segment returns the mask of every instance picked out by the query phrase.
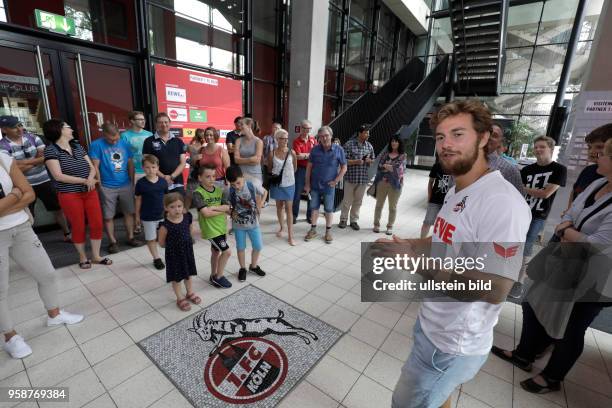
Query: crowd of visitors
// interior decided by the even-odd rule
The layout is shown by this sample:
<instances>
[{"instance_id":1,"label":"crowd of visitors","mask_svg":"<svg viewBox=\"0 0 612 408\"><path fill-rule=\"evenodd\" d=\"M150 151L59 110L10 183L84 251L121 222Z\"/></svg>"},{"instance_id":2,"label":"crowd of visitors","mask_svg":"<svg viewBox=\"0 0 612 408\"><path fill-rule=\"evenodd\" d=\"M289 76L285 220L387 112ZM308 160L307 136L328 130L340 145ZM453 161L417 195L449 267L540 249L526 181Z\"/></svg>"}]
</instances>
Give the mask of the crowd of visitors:
<instances>
[{"instance_id":1,"label":"crowd of visitors","mask_svg":"<svg viewBox=\"0 0 612 408\"><path fill-rule=\"evenodd\" d=\"M480 101L468 100L444 104L430 119L436 142L436 162L429 175L428 203L419 238L398 238L393 233L407 162L404 143L398 135L389 136L387 148L377 156L369 139L370 126L364 123L342 147L329 126L321 126L314 137L311 123L304 119L292 144L289 133L274 122L269 133L261 138L259 125L253 118L237 117L222 146L216 128L198 129L188 145L170 132L171 118L161 111L155 118L155 133L146 132L143 112L130 113L131 128L120 134L115 124L104 123L100 137L85 150L74 137L72 127L60 120L50 120L43 124L44 140L25 131L16 117L1 116L0 165L0 326L5 336L5 349L13 358L21 358L33 352L14 329L8 308L9 256L36 280L51 325L79 323L84 317L60 309L55 270L32 228L31 211L37 196L54 217L79 254L79 268L88 269L94 264L112 265L112 260L101 255L101 242L104 226L109 239L108 254L118 252L114 221L118 208L122 211L129 246L143 245L137 237L141 229L155 268L165 270L179 309L186 312L203 301L194 291L191 277L197 274L194 250L195 221L199 224L200 237L211 242L210 284L221 289L233 286L223 273L232 253L227 235L234 233L239 266L238 281L245 281L249 272L261 276L267 275L259 264L264 244L258 219L268 197L275 201L279 226L276 236L295 246L294 228L302 199L307 200L306 219L310 226L304 241L316 239L321 203L325 221L324 243L331 244L336 191L341 182L344 193L338 227L359 230L360 210L365 193L376 199L372 232L381 233L382 208L389 202L385 233L392 238L378 239L393 253L449 256L455 243L481 243L467 247L464 257L486 253L483 270L470 269L460 275L450 270L417 270L425 278L440 282L490 280L491 291L463 291L460 302L450 302L457 294L445 293L445 299L423 300L414 331L414 345L393 393L394 407L442 407L456 387L476 376L490 352L528 372L537 356L552 346L553 354L542 372L520 384L528 392L543 393L556 390L583 351L585 331L603 307L612 306L612 293L601 293L605 301L570 301L551 311L538 281L523 294L523 283L539 257L532 252L548 217L557 191L567 183L567 168L553 160L555 140L543 135L532 141L536 162L521 169L507 156L502 128L494 123L490 112ZM551 241L589 245L587 257L612 243L612 123L593 130L586 138L592 164L584 169L573 187L569 205ZM523 298L523 329L519 345L511 351L493 347L493 330L506 297ZM92 255L86 254L87 224ZM252 250L247 264L247 237ZM189 162L190 171L185 181L183 173ZM194 205L197 221L189 210ZM158 246L165 248L163 261Z\"/></svg>"}]
</instances>

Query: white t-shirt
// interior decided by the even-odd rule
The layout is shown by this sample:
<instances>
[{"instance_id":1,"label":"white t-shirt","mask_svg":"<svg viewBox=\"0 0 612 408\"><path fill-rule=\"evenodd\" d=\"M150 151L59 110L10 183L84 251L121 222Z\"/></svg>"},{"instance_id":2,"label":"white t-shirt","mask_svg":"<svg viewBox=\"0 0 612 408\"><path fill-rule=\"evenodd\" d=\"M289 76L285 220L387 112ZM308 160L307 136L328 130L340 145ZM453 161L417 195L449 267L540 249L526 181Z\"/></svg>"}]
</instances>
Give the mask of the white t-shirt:
<instances>
[{"instance_id":1,"label":"white t-shirt","mask_svg":"<svg viewBox=\"0 0 612 408\"><path fill-rule=\"evenodd\" d=\"M5 196L9 194L13 188L13 183L9 175L5 169L9 170L13 161L13 158L4 152L0 152L0 160L3 162L0 166L0 183L4 192ZM0 231L9 229L19 225L29 220L29 216L23 210L16 213L0 216Z\"/></svg>"},{"instance_id":2,"label":"white t-shirt","mask_svg":"<svg viewBox=\"0 0 612 408\"><path fill-rule=\"evenodd\" d=\"M483 257L484 272L501 276L517 281L522 262L524 241L531 221L531 212L525 200L511 183L505 180L498 170L485 175L469 186L456 193L454 186L446 194L444 203L436 218L432 240L432 256L453 257L462 256ZM497 322L502 305L496 305L485 302L477 302L443 301L448 298L424 299L419 314L422 329L432 343L443 352L456 355L483 355L489 353L493 340L493 329ZM436 247L440 252L445 250L445 254L433 253Z\"/></svg>"}]
</instances>

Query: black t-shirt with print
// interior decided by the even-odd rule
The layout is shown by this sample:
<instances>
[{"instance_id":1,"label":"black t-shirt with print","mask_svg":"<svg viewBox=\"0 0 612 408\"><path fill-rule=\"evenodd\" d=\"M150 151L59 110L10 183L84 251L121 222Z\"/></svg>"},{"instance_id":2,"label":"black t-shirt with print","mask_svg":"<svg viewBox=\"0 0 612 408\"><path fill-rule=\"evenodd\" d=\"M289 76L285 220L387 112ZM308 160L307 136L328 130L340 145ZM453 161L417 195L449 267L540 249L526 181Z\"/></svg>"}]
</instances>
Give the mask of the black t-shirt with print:
<instances>
[{"instance_id":1,"label":"black t-shirt with print","mask_svg":"<svg viewBox=\"0 0 612 408\"><path fill-rule=\"evenodd\" d=\"M450 188L451 188L453 184L452 177L444 172L442 168L437 161L432 168L429 175L430 178L434 179L431 198L429 202L433 204L443 204L445 195Z\"/></svg>"},{"instance_id":2,"label":"black t-shirt with print","mask_svg":"<svg viewBox=\"0 0 612 408\"><path fill-rule=\"evenodd\" d=\"M529 188L543 189L549 184L556 184L562 187L565 186L567 177L567 170L565 166L553 161L549 164L545 166L541 166L536 163L524 167L521 171L522 183ZM546 199L538 198L527 195L526 199L532 211L532 217L537 218L546 219L550 211L556 192Z\"/></svg>"}]
</instances>

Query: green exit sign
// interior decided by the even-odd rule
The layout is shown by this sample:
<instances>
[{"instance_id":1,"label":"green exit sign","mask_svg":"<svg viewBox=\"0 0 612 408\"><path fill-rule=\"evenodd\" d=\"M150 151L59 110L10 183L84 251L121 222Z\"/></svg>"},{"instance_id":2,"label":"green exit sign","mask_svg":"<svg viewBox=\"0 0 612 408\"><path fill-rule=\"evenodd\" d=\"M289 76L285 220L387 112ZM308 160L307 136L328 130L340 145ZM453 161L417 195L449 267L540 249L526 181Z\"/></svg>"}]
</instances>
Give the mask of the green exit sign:
<instances>
[{"instance_id":1,"label":"green exit sign","mask_svg":"<svg viewBox=\"0 0 612 408\"><path fill-rule=\"evenodd\" d=\"M51 13L37 9L35 9L35 14L37 27L45 29L57 33L71 35L76 35L75 24L74 19L67 17Z\"/></svg>"}]
</instances>

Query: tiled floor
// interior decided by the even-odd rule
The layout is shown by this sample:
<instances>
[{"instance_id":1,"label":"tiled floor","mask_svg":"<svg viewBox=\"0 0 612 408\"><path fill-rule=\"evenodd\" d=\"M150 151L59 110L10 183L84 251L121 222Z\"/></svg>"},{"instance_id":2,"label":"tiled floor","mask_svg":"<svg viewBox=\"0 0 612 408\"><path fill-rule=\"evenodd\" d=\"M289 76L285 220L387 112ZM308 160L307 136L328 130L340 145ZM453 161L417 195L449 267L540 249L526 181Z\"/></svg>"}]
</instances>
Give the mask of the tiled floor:
<instances>
[{"instance_id":1,"label":"tiled floor","mask_svg":"<svg viewBox=\"0 0 612 408\"><path fill-rule=\"evenodd\" d=\"M86 314L86 321L76 326L48 328L43 326L44 312L34 282L15 266L11 268L10 304L17 328L33 348L34 354L23 360L13 360L0 351L0 386L43 386L62 385L70 387L70 406L137 408L142 407L181 407L190 405L134 343L188 315L175 307L171 289L165 284L164 275L152 267L146 248L138 248L112 256L114 263L111 267L96 266L87 272L70 266L59 270L62 303L67 310ZM274 207L264 209L262 218L265 246L260 264L269 274L262 280L250 275L247 281L347 332L341 340L282 402L281 407L343 407L350 408L390 406L391 393L403 363L411 350L411 332L419 304L388 303L370 304L360 302L359 278L360 242L375 239L371 227L374 199L364 198L360 231L334 229L334 244L328 245L319 240L306 243L301 240L308 226L303 221L297 224L298 245L293 247L275 237L276 225ZM527 374L492 356L476 378L453 393L453 406L470 408L489 407L570 407L612 407L612 335L589 329L584 354L568 377L562 392L538 396L525 393L518 384ZM400 204L397 232L401 236L417 236L424 212L427 175L421 171L409 171ZM236 280L237 262L234 256L226 269L234 285L231 290L217 290L207 284L208 273L209 245L199 240L196 245L199 274L195 287L204 300L203 307L242 287ZM511 348L520 336L521 312L514 304L506 303L495 333L495 344ZM41 406L59 407L48 403Z\"/></svg>"}]
</instances>

